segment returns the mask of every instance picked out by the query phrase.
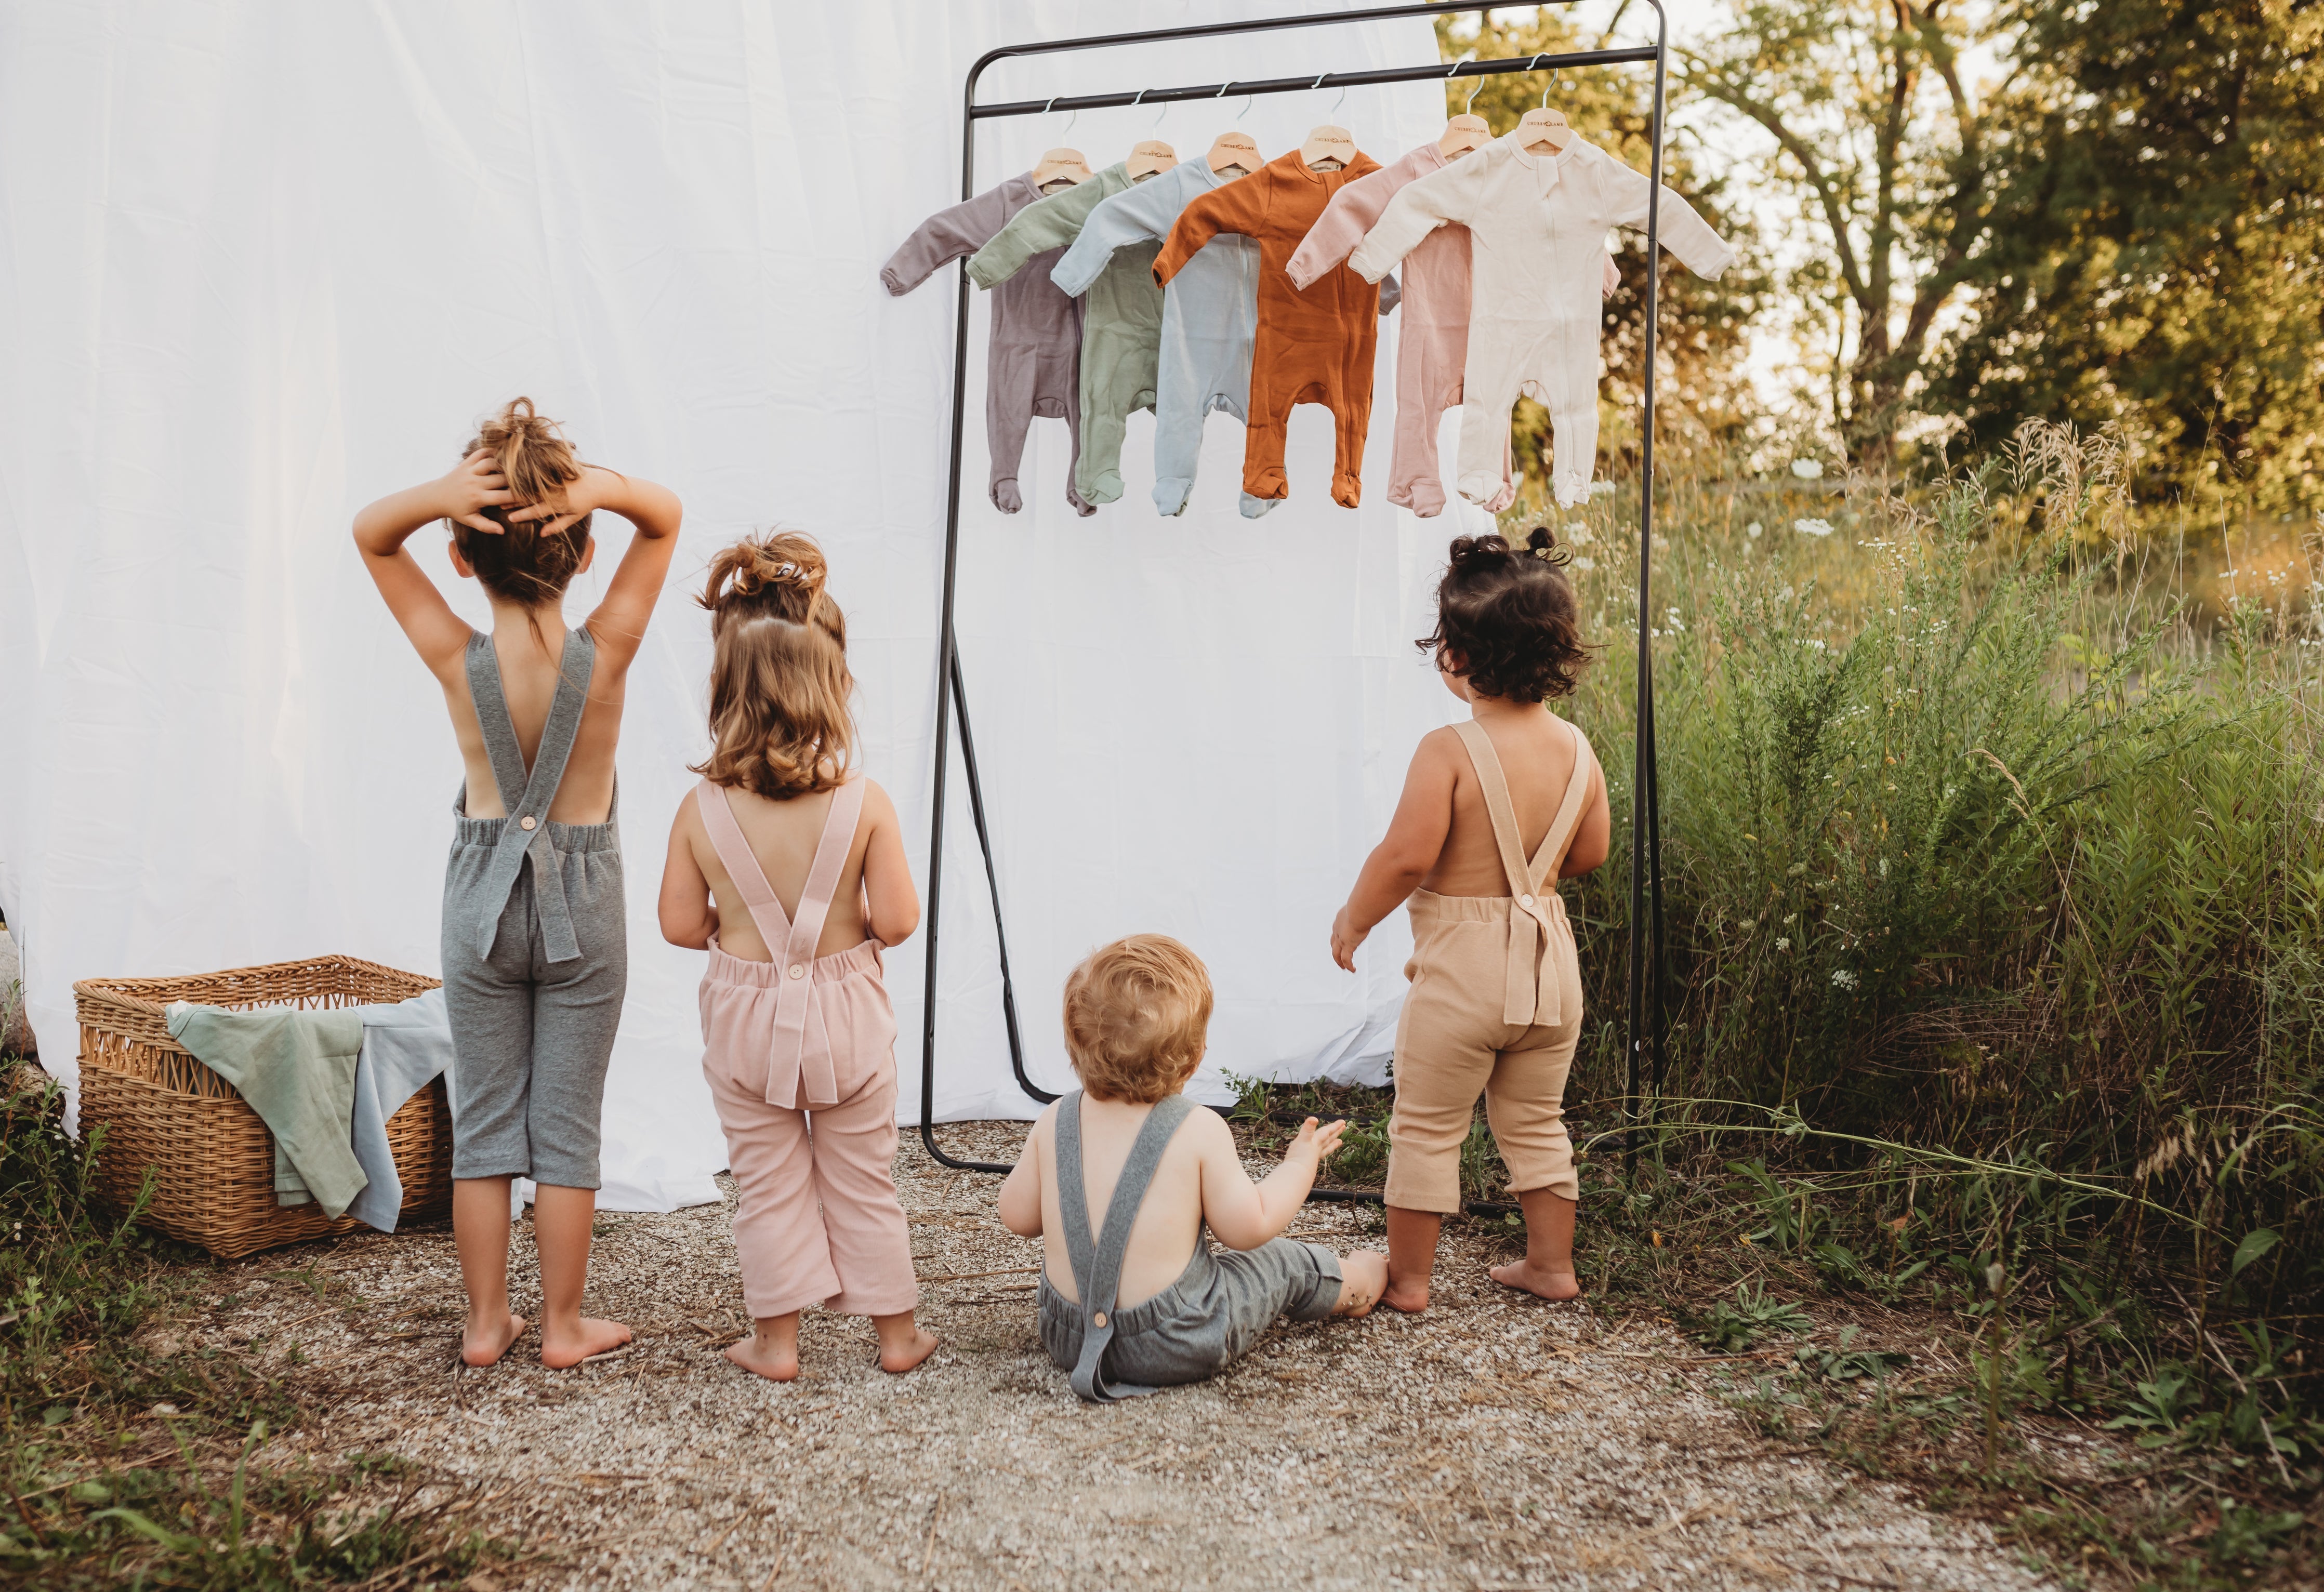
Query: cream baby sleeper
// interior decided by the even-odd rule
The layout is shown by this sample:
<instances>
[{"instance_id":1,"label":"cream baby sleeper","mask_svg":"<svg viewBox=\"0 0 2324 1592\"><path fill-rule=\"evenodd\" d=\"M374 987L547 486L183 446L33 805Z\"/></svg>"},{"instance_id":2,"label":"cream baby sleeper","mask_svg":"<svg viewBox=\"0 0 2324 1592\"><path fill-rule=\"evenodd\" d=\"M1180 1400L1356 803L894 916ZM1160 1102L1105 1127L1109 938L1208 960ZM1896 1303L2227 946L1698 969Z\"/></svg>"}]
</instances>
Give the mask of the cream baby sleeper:
<instances>
[{"instance_id":1,"label":"cream baby sleeper","mask_svg":"<svg viewBox=\"0 0 2324 1592\"><path fill-rule=\"evenodd\" d=\"M1648 179L1578 135L1556 156L1534 156L1517 147L1513 133L1401 189L1348 262L1360 275L1376 281L1437 228L1458 222L1471 235L1472 295L1458 466L1458 488L1470 501L1487 504L1499 492L1511 405L1522 392L1535 396L1551 414L1554 446L1554 491L1561 506L1586 499L1596 454L1604 237L1609 226L1644 226L1651 185ZM1735 255L1683 198L1664 187L1659 231L1660 242L1698 275L1716 279Z\"/></svg>"},{"instance_id":2,"label":"cream baby sleeper","mask_svg":"<svg viewBox=\"0 0 2324 1592\"><path fill-rule=\"evenodd\" d=\"M1438 421L1444 410L1462 405L1471 308L1471 242L1467 227L1451 223L1431 233L1412 249L1404 264L1404 313L1397 348L1396 414L1389 502L1429 518L1441 513L1445 502L1437 449ZM1448 164L1438 143L1434 140L1336 192L1288 263L1290 280L1303 290L1323 272L1343 262L1404 186ZM1485 507L1498 513L1514 500L1514 484L1505 428L1501 490ZM1620 283L1611 255L1605 256L1600 293L1609 295Z\"/></svg>"}]
</instances>

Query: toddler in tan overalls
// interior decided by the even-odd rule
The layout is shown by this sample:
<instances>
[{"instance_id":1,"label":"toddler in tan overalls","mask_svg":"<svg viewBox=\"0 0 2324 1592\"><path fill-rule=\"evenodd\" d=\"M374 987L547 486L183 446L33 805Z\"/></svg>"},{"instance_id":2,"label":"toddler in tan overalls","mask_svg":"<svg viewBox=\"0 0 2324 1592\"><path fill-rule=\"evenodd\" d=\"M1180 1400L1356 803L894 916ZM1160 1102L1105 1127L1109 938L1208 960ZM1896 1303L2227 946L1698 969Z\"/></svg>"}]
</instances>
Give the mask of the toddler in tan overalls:
<instances>
[{"instance_id":1,"label":"toddler in tan overalls","mask_svg":"<svg viewBox=\"0 0 2324 1592\"><path fill-rule=\"evenodd\" d=\"M1406 1311L1425 1310L1442 1215L1460 1210L1459 1159L1479 1094L1527 1224L1526 1258L1491 1270L1495 1281L1555 1301L1578 1294L1571 1248L1579 1188L1561 1100L1582 1029L1582 1002L1576 949L1556 881L1596 869L1606 858L1610 833L1604 778L1584 736L1545 704L1572 692L1589 649L1579 638L1575 600L1548 530L1536 529L1523 548L1497 536L1455 538L1438 594L1438 626L1418 645L1434 655L1449 690L1471 704L1471 719L1423 738L1386 839L1372 851L1332 930L1333 959L1345 970L1371 928L1407 897L1415 944L1396 1044L1388 1185L1388 1275L1382 1302Z\"/></svg>"}]
</instances>

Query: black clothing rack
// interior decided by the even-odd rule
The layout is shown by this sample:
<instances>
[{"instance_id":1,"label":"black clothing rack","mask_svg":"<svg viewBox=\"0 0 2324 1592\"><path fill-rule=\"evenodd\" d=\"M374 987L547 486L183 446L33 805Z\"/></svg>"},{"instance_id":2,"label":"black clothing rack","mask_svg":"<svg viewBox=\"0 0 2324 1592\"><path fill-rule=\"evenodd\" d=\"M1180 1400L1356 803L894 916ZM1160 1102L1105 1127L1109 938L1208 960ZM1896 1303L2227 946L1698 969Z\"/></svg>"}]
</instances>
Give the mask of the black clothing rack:
<instances>
[{"instance_id":1,"label":"black clothing rack","mask_svg":"<svg viewBox=\"0 0 2324 1592\"><path fill-rule=\"evenodd\" d=\"M1625 1146L1634 1155L1633 1128L1661 1084L1663 1037L1663 907L1649 625L1659 247L1657 224L1664 169L1668 22L1660 0L1650 0L1658 16L1655 45L1209 84L979 105L974 96L982 72L1003 59L1172 41L1514 8L1508 5L1411 4L1009 45L985 52L966 74L963 103L962 199L974 197L976 123L988 118L1380 84L1646 62L1654 64L1643 403L1637 651L1631 858ZM972 813L992 901L1004 1015L1015 1078L1028 1095L1046 1104L1058 1097L1038 1087L1026 1073L995 865L956 643L955 579L959 549L971 288L964 263L958 284L936 731L936 752L927 890L928 937L922 1036L920 1136L932 1158L949 1168L1005 1173L1007 1164L954 1158L937 1144L933 1118L939 934L950 725L956 716ZM1378 1201L1365 1191L1318 1188L1311 1200ZM1642 1063L1648 1070L1648 1095L1640 1093Z\"/></svg>"}]
</instances>

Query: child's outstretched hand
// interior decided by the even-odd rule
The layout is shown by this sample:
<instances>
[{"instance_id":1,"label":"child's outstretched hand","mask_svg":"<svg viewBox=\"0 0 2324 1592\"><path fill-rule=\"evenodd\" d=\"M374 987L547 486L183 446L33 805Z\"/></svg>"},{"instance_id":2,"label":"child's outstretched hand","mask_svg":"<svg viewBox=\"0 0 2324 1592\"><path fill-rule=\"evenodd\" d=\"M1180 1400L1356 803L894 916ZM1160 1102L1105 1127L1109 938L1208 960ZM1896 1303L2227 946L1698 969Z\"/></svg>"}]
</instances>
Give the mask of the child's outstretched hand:
<instances>
[{"instance_id":1,"label":"child's outstretched hand","mask_svg":"<svg viewBox=\"0 0 2324 1592\"><path fill-rule=\"evenodd\" d=\"M1297 1136L1285 1152L1284 1158L1286 1164L1303 1161L1311 1168L1337 1150L1347 1125L1344 1119L1338 1119L1319 1127L1318 1118L1311 1117L1305 1119Z\"/></svg>"},{"instance_id":2,"label":"child's outstretched hand","mask_svg":"<svg viewBox=\"0 0 2324 1592\"><path fill-rule=\"evenodd\" d=\"M1348 909L1344 905L1335 916L1331 932L1332 953L1334 961L1343 971L1355 971L1353 954L1368 936L1369 930L1358 930L1353 925Z\"/></svg>"},{"instance_id":3,"label":"child's outstretched hand","mask_svg":"<svg viewBox=\"0 0 2324 1592\"><path fill-rule=\"evenodd\" d=\"M493 535L502 534L503 528L479 511L485 507L508 505L515 501L492 452L481 448L469 456L435 484L441 502L441 515L472 529Z\"/></svg>"},{"instance_id":4,"label":"child's outstretched hand","mask_svg":"<svg viewBox=\"0 0 2324 1592\"><path fill-rule=\"evenodd\" d=\"M560 534L596 510L614 505L625 481L618 473L597 466L584 465L579 477L569 483L549 499L511 512L508 517L512 524L551 518L551 523L540 528L543 537Z\"/></svg>"}]
</instances>

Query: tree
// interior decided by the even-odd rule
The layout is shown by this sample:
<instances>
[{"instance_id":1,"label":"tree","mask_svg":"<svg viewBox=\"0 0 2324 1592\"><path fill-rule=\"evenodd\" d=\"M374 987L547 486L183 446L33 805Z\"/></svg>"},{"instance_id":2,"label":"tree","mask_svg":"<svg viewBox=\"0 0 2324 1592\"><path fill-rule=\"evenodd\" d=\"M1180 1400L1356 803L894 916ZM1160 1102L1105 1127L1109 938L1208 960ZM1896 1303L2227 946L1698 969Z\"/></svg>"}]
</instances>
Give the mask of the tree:
<instances>
[{"instance_id":1,"label":"tree","mask_svg":"<svg viewBox=\"0 0 2324 1592\"><path fill-rule=\"evenodd\" d=\"M1665 257L1658 305L1658 398L1669 403L1658 419L1657 446L1723 446L1744 432L1752 416L1746 358L1749 321L1764 298L1768 278L1755 262L1751 224L1727 209L1725 181L1706 172L1683 146L1665 148L1665 181L1738 248L1741 258L1718 282L1704 282ZM1547 73L1447 80L1447 115L1467 108L1485 118L1495 135L1509 133L1545 91L1578 132L1643 172L1649 169L1652 80L1648 72L1635 65L1563 72L1552 86ZM1643 360L1644 302L1646 261L1643 232L1623 232L1616 256L1621 285L1605 302L1606 382L1601 390L1601 444L1636 466ZM1530 21L1439 19L1440 51L1448 63L1472 49L1480 59L1503 59L1600 48L1601 37L1579 33L1561 14L1542 6ZM1520 467L1536 484L1546 480L1551 428L1546 411L1528 398L1512 414L1512 441Z\"/></svg>"},{"instance_id":2,"label":"tree","mask_svg":"<svg viewBox=\"0 0 2324 1592\"><path fill-rule=\"evenodd\" d=\"M1928 384L1947 307L1976 281L1991 206L1988 113L1964 78L1960 57L1971 36L1961 15L1943 0L1739 0L1731 30L1700 51L1678 50L1690 86L1757 124L1775 144L1771 176L1796 191L1810 248L1784 279L1831 339L1833 419L1851 452L1864 464L1885 465Z\"/></svg>"},{"instance_id":3,"label":"tree","mask_svg":"<svg viewBox=\"0 0 2324 1592\"><path fill-rule=\"evenodd\" d=\"M2140 449L2150 492L2233 483L2266 509L2324 502L2324 5L2308 0L2026 0L2012 13L2022 84L1997 109L1994 166L2001 174L1989 247L1977 264L1978 298L1934 398L1957 410L1974 439L1996 442L2028 414L2090 425L2116 420Z\"/></svg>"}]
</instances>

